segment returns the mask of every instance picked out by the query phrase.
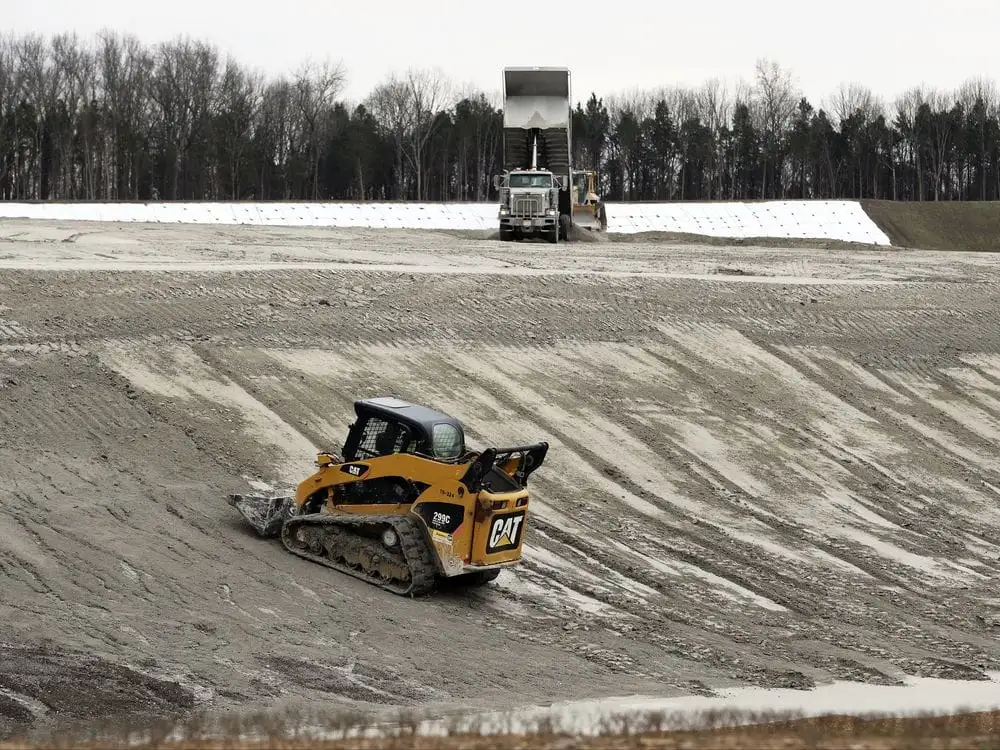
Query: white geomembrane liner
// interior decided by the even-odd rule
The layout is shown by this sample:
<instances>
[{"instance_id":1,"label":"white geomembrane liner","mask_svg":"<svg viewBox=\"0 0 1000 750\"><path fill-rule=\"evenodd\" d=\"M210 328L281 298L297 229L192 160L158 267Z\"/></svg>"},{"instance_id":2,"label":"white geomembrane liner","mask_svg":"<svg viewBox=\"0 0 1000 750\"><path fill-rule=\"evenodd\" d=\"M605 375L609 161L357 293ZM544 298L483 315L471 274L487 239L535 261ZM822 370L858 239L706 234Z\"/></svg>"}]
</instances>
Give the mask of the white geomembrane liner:
<instances>
[{"instance_id":1,"label":"white geomembrane liner","mask_svg":"<svg viewBox=\"0 0 1000 750\"><path fill-rule=\"evenodd\" d=\"M295 203L273 202L251 203L195 203L173 202L145 203L20 203L0 201L0 218L63 220L285 226L348 227L415 229L491 230L497 227L497 203ZM889 237L872 221L856 201L777 201L756 202L666 203L607 203L608 233L627 234L648 231L671 232L731 238L768 237L839 240L890 246Z\"/></svg>"}]
</instances>

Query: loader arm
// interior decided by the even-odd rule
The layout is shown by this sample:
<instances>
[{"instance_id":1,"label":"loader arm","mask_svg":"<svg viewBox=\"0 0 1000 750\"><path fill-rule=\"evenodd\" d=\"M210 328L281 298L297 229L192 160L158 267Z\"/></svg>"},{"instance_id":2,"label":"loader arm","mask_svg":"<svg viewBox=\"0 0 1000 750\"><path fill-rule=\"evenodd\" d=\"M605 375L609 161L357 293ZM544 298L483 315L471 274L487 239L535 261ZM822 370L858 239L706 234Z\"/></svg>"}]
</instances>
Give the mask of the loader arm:
<instances>
[{"instance_id":1,"label":"loader arm","mask_svg":"<svg viewBox=\"0 0 1000 750\"><path fill-rule=\"evenodd\" d=\"M493 468L500 470L523 488L527 486L528 476L543 463L549 447L547 442L542 441L534 444L504 448L489 448L483 451L470 466L460 481L472 492L477 492L481 489L483 480Z\"/></svg>"},{"instance_id":2,"label":"loader arm","mask_svg":"<svg viewBox=\"0 0 1000 750\"><path fill-rule=\"evenodd\" d=\"M513 477L521 487L526 487L530 474L536 470L544 462L549 446L547 442L542 441L534 444L501 449L497 451L496 462L504 472Z\"/></svg>"}]
</instances>

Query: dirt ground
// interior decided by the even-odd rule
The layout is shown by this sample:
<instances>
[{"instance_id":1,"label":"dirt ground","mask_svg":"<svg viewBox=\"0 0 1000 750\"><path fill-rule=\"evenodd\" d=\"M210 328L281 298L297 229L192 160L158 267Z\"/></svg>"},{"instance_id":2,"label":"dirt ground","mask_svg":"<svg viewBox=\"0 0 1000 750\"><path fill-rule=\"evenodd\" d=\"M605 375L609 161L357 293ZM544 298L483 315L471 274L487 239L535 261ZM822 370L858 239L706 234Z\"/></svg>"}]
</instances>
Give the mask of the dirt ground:
<instances>
[{"instance_id":1,"label":"dirt ground","mask_svg":"<svg viewBox=\"0 0 1000 750\"><path fill-rule=\"evenodd\" d=\"M994 449L1000 433L1000 258L990 255L628 242L511 244L426 232L15 222L0 222L0 615L0 729L47 718L303 704L492 707L635 693L668 697L739 685L806 688L835 679L897 684L905 674L983 680L1000 668L1000 469ZM389 393L435 406L464 419L474 446L549 440L549 457L535 475L525 563L485 588L409 601L295 557L246 528L224 497L252 482L283 486L311 473L315 450L341 446L355 398Z\"/></svg>"}]
</instances>

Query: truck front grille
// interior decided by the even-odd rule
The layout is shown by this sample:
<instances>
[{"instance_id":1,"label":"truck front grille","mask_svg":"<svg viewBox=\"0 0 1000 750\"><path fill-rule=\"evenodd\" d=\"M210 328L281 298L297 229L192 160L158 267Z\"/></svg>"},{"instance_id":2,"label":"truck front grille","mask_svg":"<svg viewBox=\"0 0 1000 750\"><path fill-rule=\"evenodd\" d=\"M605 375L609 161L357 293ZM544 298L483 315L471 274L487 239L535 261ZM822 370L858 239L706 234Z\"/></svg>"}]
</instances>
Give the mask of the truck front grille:
<instances>
[{"instance_id":1,"label":"truck front grille","mask_svg":"<svg viewBox=\"0 0 1000 750\"><path fill-rule=\"evenodd\" d=\"M526 217L541 216L543 213L543 195L534 193L514 193L512 203L512 212L514 216L521 217Z\"/></svg>"}]
</instances>

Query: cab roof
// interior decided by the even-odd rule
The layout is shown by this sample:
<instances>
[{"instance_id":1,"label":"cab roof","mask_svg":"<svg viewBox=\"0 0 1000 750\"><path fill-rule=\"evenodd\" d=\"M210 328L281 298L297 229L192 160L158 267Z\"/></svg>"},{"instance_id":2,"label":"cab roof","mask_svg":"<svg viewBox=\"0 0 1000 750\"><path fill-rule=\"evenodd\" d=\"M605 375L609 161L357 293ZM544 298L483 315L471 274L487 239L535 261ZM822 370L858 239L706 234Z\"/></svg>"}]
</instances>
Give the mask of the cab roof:
<instances>
[{"instance_id":1,"label":"cab roof","mask_svg":"<svg viewBox=\"0 0 1000 750\"><path fill-rule=\"evenodd\" d=\"M461 433L465 433L461 422L447 414L422 405L416 405L395 397L375 397L367 399L360 399L355 402L355 410L359 417L368 414L375 413L383 416L390 421L401 421L420 426L426 434L430 436L434 424L446 423L454 425Z\"/></svg>"}]
</instances>

